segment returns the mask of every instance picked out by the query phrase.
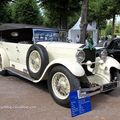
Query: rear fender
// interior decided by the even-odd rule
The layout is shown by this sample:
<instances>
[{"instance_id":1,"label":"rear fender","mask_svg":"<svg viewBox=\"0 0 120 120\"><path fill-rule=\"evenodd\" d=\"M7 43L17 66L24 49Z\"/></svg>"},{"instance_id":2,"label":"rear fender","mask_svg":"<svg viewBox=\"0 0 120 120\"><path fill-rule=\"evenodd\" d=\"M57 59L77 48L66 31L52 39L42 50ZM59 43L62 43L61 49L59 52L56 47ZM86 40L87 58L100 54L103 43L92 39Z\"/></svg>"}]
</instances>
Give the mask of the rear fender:
<instances>
[{"instance_id":1,"label":"rear fender","mask_svg":"<svg viewBox=\"0 0 120 120\"><path fill-rule=\"evenodd\" d=\"M0 48L0 60L1 68L3 71L5 67L9 67L10 66L10 62L7 54L3 48Z\"/></svg>"}]
</instances>

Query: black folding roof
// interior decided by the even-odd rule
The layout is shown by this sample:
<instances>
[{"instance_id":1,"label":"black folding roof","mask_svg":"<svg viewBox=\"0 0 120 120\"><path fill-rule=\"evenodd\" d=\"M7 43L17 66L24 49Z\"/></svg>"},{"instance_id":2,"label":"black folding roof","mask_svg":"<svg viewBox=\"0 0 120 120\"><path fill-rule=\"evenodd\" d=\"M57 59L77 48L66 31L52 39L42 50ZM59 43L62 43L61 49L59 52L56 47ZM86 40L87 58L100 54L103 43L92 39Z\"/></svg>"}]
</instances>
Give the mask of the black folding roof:
<instances>
[{"instance_id":1,"label":"black folding roof","mask_svg":"<svg viewBox=\"0 0 120 120\"><path fill-rule=\"evenodd\" d=\"M0 31L10 30L21 29L40 29L53 30L59 30L55 28L47 28L35 25L21 24L11 23L7 23L5 24L1 24L0 27Z\"/></svg>"}]
</instances>

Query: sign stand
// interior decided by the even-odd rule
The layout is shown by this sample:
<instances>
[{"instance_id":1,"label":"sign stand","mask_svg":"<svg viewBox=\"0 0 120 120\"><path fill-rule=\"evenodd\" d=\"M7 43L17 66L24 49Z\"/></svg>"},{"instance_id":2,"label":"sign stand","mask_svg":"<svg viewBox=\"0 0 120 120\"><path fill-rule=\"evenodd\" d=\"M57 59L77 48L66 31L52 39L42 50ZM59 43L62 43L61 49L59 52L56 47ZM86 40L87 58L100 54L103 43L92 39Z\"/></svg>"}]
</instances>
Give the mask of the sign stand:
<instances>
[{"instance_id":1,"label":"sign stand","mask_svg":"<svg viewBox=\"0 0 120 120\"><path fill-rule=\"evenodd\" d=\"M70 98L71 112L71 116L74 117L80 115L81 115L90 111L91 111L91 100L90 96L82 96L81 98L80 94L80 90L74 90L76 91L71 91L70 94Z\"/></svg>"}]
</instances>

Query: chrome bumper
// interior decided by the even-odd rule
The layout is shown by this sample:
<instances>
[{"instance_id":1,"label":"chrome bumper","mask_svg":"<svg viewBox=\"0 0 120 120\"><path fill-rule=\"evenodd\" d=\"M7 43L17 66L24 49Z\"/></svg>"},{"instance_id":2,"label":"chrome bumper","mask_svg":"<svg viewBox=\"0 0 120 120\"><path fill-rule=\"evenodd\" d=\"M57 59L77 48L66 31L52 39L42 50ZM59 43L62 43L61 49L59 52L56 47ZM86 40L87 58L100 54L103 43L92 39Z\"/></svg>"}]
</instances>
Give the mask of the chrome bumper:
<instances>
[{"instance_id":1,"label":"chrome bumper","mask_svg":"<svg viewBox=\"0 0 120 120\"><path fill-rule=\"evenodd\" d=\"M77 91L78 93L78 98L87 97L88 96L92 96L98 94L102 92L106 92L110 90L114 89L118 87L120 87L120 81L116 81L114 82L110 82L112 83L105 84L101 86L97 86L89 88L79 88L81 89Z\"/></svg>"}]
</instances>

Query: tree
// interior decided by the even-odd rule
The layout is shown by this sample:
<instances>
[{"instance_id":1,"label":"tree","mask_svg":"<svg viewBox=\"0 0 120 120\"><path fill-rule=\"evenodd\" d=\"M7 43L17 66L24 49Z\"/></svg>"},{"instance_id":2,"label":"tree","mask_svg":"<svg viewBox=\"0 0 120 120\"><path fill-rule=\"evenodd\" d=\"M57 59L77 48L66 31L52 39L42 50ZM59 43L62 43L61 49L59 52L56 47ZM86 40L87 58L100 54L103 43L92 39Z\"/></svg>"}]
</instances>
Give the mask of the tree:
<instances>
[{"instance_id":1,"label":"tree","mask_svg":"<svg viewBox=\"0 0 120 120\"><path fill-rule=\"evenodd\" d=\"M13 9L12 7L13 11L13 17L15 22L20 23L33 24L37 24L41 25L43 20L42 21L42 16L40 15L39 6L38 8L37 4L35 0L16 0L13 4Z\"/></svg>"},{"instance_id":2,"label":"tree","mask_svg":"<svg viewBox=\"0 0 120 120\"><path fill-rule=\"evenodd\" d=\"M120 14L120 6L119 8L120 4L120 0L109 0L111 1L107 0L107 2L106 0L107 6L108 10L107 8L108 18L112 18L113 19L112 26L112 39L114 37L115 29L115 16L119 14Z\"/></svg>"},{"instance_id":3,"label":"tree","mask_svg":"<svg viewBox=\"0 0 120 120\"><path fill-rule=\"evenodd\" d=\"M106 27L107 21L106 22L107 18L108 15L106 14L108 14L107 9L108 9L107 6L106 0L98 0L100 1L96 0L90 0L89 4L89 8L88 21L91 22L94 20L95 22L96 20L98 32L96 33L98 33L97 37L98 35L97 42L99 42L99 37L101 33L101 30Z\"/></svg>"},{"instance_id":4,"label":"tree","mask_svg":"<svg viewBox=\"0 0 120 120\"><path fill-rule=\"evenodd\" d=\"M108 24L105 30L105 35L107 36L108 35L112 35L112 27L109 23L109 26Z\"/></svg>"},{"instance_id":5,"label":"tree","mask_svg":"<svg viewBox=\"0 0 120 120\"><path fill-rule=\"evenodd\" d=\"M81 13L81 17L80 30L80 43L84 43L83 44L85 43L86 31L88 23L87 22L88 8L88 1L90 0L83 0L82 8Z\"/></svg>"},{"instance_id":6,"label":"tree","mask_svg":"<svg viewBox=\"0 0 120 120\"><path fill-rule=\"evenodd\" d=\"M11 13L12 15L11 11L12 12L10 8L9 4L3 4L1 5L0 6L0 23L5 23L10 22L8 23L12 22Z\"/></svg>"},{"instance_id":7,"label":"tree","mask_svg":"<svg viewBox=\"0 0 120 120\"><path fill-rule=\"evenodd\" d=\"M95 21L96 19L97 25L98 30L102 30L100 29L107 27L104 25L107 25L102 23L107 23L106 21L107 19L111 19L111 18L113 19L112 26L112 36L114 35L115 29L115 16L120 13L120 6L119 8L120 4L120 0L98 0L100 1L96 0L91 0L90 2L89 9L90 13L89 16L90 14L89 18L93 20L94 19Z\"/></svg>"},{"instance_id":8,"label":"tree","mask_svg":"<svg viewBox=\"0 0 120 120\"><path fill-rule=\"evenodd\" d=\"M76 12L80 11L80 6L81 8L80 1L82 0L73 0L75 1L71 0L37 0L39 1L41 6L45 9L45 15L47 15L47 20L48 18L47 22L48 20L52 25L62 29L67 29L68 27L69 17L73 16Z\"/></svg>"},{"instance_id":9,"label":"tree","mask_svg":"<svg viewBox=\"0 0 120 120\"><path fill-rule=\"evenodd\" d=\"M3 5L9 2L9 1L13 1L11 0L0 0L0 5Z\"/></svg>"}]
</instances>

